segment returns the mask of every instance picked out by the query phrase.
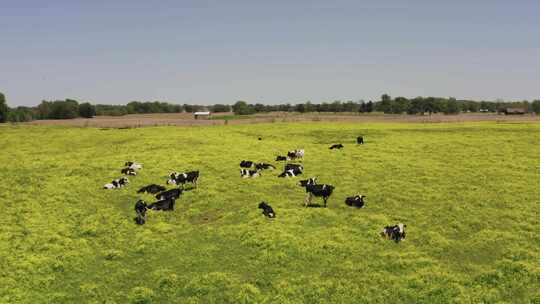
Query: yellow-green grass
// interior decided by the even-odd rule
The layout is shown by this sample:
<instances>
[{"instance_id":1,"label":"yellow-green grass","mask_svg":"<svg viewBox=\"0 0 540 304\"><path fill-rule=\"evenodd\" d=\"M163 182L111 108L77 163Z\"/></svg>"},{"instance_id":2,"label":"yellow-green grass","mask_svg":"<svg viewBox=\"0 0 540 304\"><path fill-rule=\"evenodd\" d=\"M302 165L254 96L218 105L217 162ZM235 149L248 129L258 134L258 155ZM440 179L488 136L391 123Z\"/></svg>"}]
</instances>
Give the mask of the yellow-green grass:
<instances>
[{"instance_id":1,"label":"yellow-green grass","mask_svg":"<svg viewBox=\"0 0 540 304\"><path fill-rule=\"evenodd\" d=\"M164 127L116 130L108 129L24 126L0 126L0 303L503 303L540 303L540 124L457 123L453 124L384 124L277 123L267 124L186 128ZM242 159L275 163L275 156L296 148L306 149L304 178L316 176L320 182L336 186L327 208L304 208L304 190L296 185L299 178L277 179L278 171L265 171L259 179L240 179L238 164ZM201 170L199 188L184 193L173 212L149 212L145 226L135 225L133 206L139 197L152 202L152 197L135 193L141 186L151 183L164 184L169 171ZM100 187L121 175L119 171L126 159L141 162L145 166L124 190L104 190ZM398 245L377 235L383 226L400 222L407 224L407 239ZM346 196L366 194L366 208L356 210L343 204ZM265 219L256 205L265 199L277 212L277 219ZM343 143L346 147L340 151L327 149L331 143ZM366 145L355 144L356 135L365 135Z\"/></svg>"}]
</instances>

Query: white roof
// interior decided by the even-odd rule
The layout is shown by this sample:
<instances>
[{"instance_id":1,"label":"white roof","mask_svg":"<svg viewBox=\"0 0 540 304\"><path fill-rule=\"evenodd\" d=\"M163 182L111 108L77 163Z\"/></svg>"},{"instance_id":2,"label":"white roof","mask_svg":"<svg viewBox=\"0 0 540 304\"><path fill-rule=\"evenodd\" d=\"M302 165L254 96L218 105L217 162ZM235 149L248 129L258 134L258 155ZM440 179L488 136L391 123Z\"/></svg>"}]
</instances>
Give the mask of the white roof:
<instances>
[{"instance_id":1,"label":"white roof","mask_svg":"<svg viewBox=\"0 0 540 304\"><path fill-rule=\"evenodd\" d=\"M208 111L204 112L195 112L194 115L210 115L210 112Z\"/></svg>"}]
</instances>

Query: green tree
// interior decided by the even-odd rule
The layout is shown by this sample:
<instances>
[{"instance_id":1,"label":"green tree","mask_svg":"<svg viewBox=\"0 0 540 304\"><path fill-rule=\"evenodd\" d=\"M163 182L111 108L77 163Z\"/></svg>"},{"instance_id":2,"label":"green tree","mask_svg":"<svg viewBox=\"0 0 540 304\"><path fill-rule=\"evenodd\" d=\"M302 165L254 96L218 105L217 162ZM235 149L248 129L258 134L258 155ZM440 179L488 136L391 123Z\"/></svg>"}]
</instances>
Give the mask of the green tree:
<instances>
[{"instance_id":1,"label":"green tree","mask_svg":"<svg viewBox=\"0 0 540 304\"><path fill-rule=\"evenodd\" d=\"M247 115L252 114L255 112L255 108L254 107L250 107L245 101L238 101L231 107L233 108L233 112L237 115Z\"/></svg>"},{"instance_id":2,"label":"green tree","mask_svg":"<svg viewBox=\"0 0 540 304\"><path fill-rule=\"evenodd\" d=\"M392 105L392 101L391 97L387 94L383 94L381 97L381 101L378 105L378 109L376 110L386 113L391 113L392 111L391 109Z\"/></svg>"},{"instance_id":3,"label":"green tree","mask_svg":"<svg viewBox=\"0 0 540 304\"><path fill-rule=\"evenodd\" d=\"M460 106L456 99L455 98L451 98L447 100L446 105L446 106L443 111L446 114L458 114L460 111Z\"/></svg>"},{"instance_id":4,"label":"green tree","mask_svg":"<svg viewBox=\"0 0 540 304\"><path fill-rule=\"evenodd\" d=\"M537 114L540 114L540 100L534 100L532 103L532 111Z\"/></svg>"},{"instance_id":5,"label":"green tree","mask_svg":"<svg viewBox=\"0 0 540 304\"><path fill-rule=\"evenodd\" d=\"M89 103L83 103L79 105L79 115L82 117L87 118L91 118L95 116L96 112L95 107Z\"/></svg>"},{"instance_id":6,"label":"green tree","mask_svg":"<svg viewBox=\"0 0 540 304\"><path fill-rule=\"evenodd\" d=\"M6 103L5 95L4 94L0 92L0 123L2 123L6 122L8 114L9 109Z\"/></svg>"}]
</instances>

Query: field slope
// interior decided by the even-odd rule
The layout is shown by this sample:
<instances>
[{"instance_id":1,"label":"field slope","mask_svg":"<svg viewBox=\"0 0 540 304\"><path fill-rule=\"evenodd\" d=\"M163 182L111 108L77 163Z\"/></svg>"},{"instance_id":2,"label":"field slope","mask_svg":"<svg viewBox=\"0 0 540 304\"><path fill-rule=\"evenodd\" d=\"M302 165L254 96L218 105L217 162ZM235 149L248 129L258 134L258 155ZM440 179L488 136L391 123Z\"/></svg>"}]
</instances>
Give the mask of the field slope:
<instances>
[{"instance_id":1,"label":"field slope","mask_svg":"<svg viewBox=\"0 0 540 304\"><path fill-rule=\"evenodd\" d=\"M445 124L373 124L287 123L180 128L168 127L129 129L108 129L43 126L0 126L0 303L503 303L540 303L540 123L498 123L486 122ZM319 181L337 186L327 208L303 208L304 191L296 185L297 179L277 179L278 172L264 172L260 179L240 180L238 164L242 159L272 162L277 154L296 148L306 149L304 177L317 176ZM141 197L151 202L151 195L138 196L136 189L149 183L164 183L170 170L201 170L199 188L185 193L177 203L176 211L168 213L150 212L145 226L134 225L134 203ZM102 185L120 176L119 171L126 160L140 161L145 167L124 190L101 190ZM407 224L408 239L398 245L377 236L383 226L400 222ZM368 196L366 209L351 209L343 203L345 197L358 193ZM273 220L265 219L256 207L262 199L272 204L278 216ZM364 134L367 144L358 147L353 142L358 134ZM329 150L328 145L340 142L346 146L342 151Z\"/></svg>"}]
</instances>

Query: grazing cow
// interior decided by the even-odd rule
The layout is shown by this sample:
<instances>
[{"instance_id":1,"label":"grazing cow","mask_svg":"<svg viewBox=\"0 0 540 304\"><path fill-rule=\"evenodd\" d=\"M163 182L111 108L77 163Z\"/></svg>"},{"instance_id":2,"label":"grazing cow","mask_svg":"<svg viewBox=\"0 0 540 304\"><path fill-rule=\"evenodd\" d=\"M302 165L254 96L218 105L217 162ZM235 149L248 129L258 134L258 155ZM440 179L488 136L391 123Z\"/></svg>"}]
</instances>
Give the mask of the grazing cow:
<instances>
[{"instance_id":1,"label":"grazing cow","mask_svg":"<svg viewBox=\"0 0 540 304\"><path fill-rule=\"evenodd\" d=\"M253 162L251 161L242 160L240 163L240 167L243 168L251 168L253 164Z\"/></svg>"},{"instance_id":2,"label":"grazing cow","mask_svg":"<svg viewBox=\"0 0 540 304\"><path fill-rule=\"evenodd\" d=\"M341 149L345 147L340 143L341 144L333 144L332 147L331 145L329 149Z\"/></svg>"},{"instance_id":3,"label":"grazing cow","mask_svg":"<svg viewBox=\"0 0 540 304\"><path fill-rule=\"evenodd\" d=\"M198 170L196 171L192 171L184 173L180 173L174 172L170 174L170 178L167 182L167 184L170 184L183 185L188 182L193 184L195 188L197 187L197 183L199 176L199 172Z\"/></svg>"},{"instance_id":4,"label":"grazing cow","mask_svg":"<svg viewBox=\"0 0 540 304\"><path fill-rule=\"evenodd\" d=\"M363 200L366 196L362 195L358 195L351 197L347 197L345 201L345 204L352 207L362 208L364 205L365 204Z\"/></svg>"},{"instance_id":5,"label":"grazing cow","mask_svg":"<svg viewBox=\"0 0 540 304\"><path fill-rule=\"evenodd\" d=\"M260 170L272 169L271 170L275 169L275 166L272 165L267 163L256 163L255 165L255 169Z\"/></svg>"},{"instance_id":6,"label":"grazing cow","mask_svg":"<svg viewBox=\"0 0 540 304\"><path fill-rule=\"evenodd\" d=\"M162 200L171 199L169 198L175 199L179 198L183 191L181 190L183 189L172 189L160 193L155 196L157 200Z\"/></svg>"},{"instance_id":7,"label":"grazing cow","mask_svg":"<svg viewBox=\"0 0 540 304\"><path fill-rule=\"evenodd\" d=\"M296 159L300 159L304 157L304 149L295 149L297 150L288 151L287 155L288 159L292 160Z\"/></svg>"},{"instance_id":8,"label":"grazing cow","mask_svg":"<svg viewBox=\"0 0 540 304\"><path fill-rule=\"evenodd\" d=\"M121 171L122 174L136 176L137 174L136 170L133 169L128 167L129 168L123 168Z\"/></svg>"},{"instance_id":9,"label":"grazing cow","mask_svg":"<svg viewBox=\"0 0 540 304\"><path fill-rule=\"evenodd\" d=\"M149 205L148 204L148 209L157 210L170 211L174 211L175 199L171 198L168 199L158 201Z\"/></svg>"},{"instance_id":10,"label":"grazing cow","mask_svg":"<svg viewBox=\"0 0 540 304\"><path fill-rule=\"evenodd\" d=\"M380 235L385 238L393 240L397 243L398 243L404 239L406 235L405 230L406 225L399 223L399 224L392 226L387 226L381 231Z\"/></svg>"},{"instance_id":11,"label":"grazing cow","mask_svg":"<svg viewBox=\"0 0 540 304\"><path fill-rule=\"evenodd\" d=\"M357 144L364 144L364 141L363 136L358 136L357 139Z\"/></svg>"},{"instance_id":12,"label":"grazing cow","mask_svg":"<svg viewBox=\"0 0 540 304\"><path fill-rule=\"evenodd\" d=\"M113 180L111 183L105 184L103 188L106 189L115 189L123 187L129 183L129 181L127 177L121 177L123 178Z\"/></svg>"},{"instance_id":13,"label":"grazing cow","mask_svg":"<svg viewBox=\"0 0 540 304\"><path fill-rule=\"evenodd\" d=\"M136 192L139 193L148 193L155 194L166 190L166 188L162 186L154 184L152 184L141 188Z\"/></svg>"},{"instance_id":14,"label":"grazing cow","mask_svg":"<svg viewBox=\"0 0 540 304\"><path fill-rule=\"evenodd\" d=\"M260 171L261 170L256 170L240 169L240 173L242 178L253 178L261 176Z\"/></svg>"},{"instance_id":15,"label":"grazing cow","mask_svg":"<svg viewBox=\"0 0 540 304\"><path fill-rule=\"evenodd\" d=\"M271 206L265 202L264 201L259 204L258 208L263 210L262 214L269 218L275 218L275 213Z\"/></svg>"},{"instance_id":16,"label":"grazing cow","mask_svg":"<svg viewBox=\"0 0 540 304\"><path fill-rule=\"evenodd\" d=\"M314 185L316 184L316 180L317 178L315 177L310 178L305 180L300 180L298 184L298 185L302 187L306 187L308 185Z\"/></svg>"},{"instance_id":17,"label":"grazing cow","mask_svg":"<svg viewBox=\"0 0 540 304\"><path fill-rule=\"evenodd\" d=\"M308 194L306 197L305 202L305 206L309 206L312 202L313 196L318 197L322 197L324 202L324 207L326 207L328 198L331 196L335 187L331 185L323 184L319 185L315 184L316 185L306 185L306 191Z\"/></svg>"},{"instance_id":18,"label":"grazing cow","mask_svg":"<svg viewBox=\"0 0 540 304\"><path fill-rule=\"evenodd\" d=\"M129 162L125 162L125 166L134 170L138 170L142 169L142 164L139 164L134 162L128 161Z\"/></svg>"},{"instance_id":19,"label":"grazing cow","mask_svg":"<svg viewBox=\"0 0 540 304\"><path fill-rule=\"evenodd\" d=\"M294 177L299 175L303 173L302 167L294 167L296 168L287 169L282 172L278 177Z\"/></svg>"},{"instance_id":20,"label":"grazing cow","mask_svg":"<svg viewBox=\"0 0 540 304\"><path fill-rule=\"evenodd\" d=\"M287 161L289 160L287 156L277 156L276 159L276 161Z\"/></svg>"},{"instance_id":21,"label":"grazing cow","mask_svg":"<svg viewBox=\"0 0 540 304\"><path fill-rule=\"evenodd\" d=\"M134 220L137 224L142 225L146 222L146 218L147 204L142 200L138 200L135 205L135 208L134 208L137 214L137 215Z\"/></svg>"}]
</instances>

